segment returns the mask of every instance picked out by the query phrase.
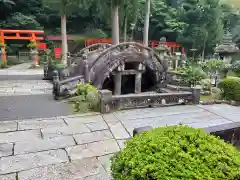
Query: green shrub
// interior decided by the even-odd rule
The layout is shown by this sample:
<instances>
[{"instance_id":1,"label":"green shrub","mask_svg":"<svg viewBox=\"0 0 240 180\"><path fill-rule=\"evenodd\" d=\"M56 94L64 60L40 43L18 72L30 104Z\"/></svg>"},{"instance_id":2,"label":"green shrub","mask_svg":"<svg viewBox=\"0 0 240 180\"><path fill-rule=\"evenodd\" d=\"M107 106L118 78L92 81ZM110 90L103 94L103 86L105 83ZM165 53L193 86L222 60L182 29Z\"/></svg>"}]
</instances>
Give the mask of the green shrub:
<instances>
[{"instance_id":1,"label":"green shrub","mask_svg":"<svg viewBox=\"0 0 240 180\"><path fill-rule=\"evenodd\" d=\"M183 79L184 77L183 81L190 86L195 86L200 83L200 81L207 77L206 73L200 68L196 67L189 67L185 69L184 70L183 75L184 73Z\"/></svg>"},{"instance_id":2,"label":"green shrub","mask_svg":"<svg viewBox=\"0 0 240 180\"><path fill-rule=\"evenodd\" d=\"M203 79L202 81L201 79L201 83L200 81L203 91L207 91L211 92L212 87L211 80L209 79Z\"/></svg>"},{"instance_id":3,"label":"green shrub","mask_svg":"<svg viewBox=\"0 0 240 180\"><path fill-rule=\"evenodd\" d=\"M74 108L75 112L86 112L91 110L92 111L99 111L99 105L100 101L98 89L95 87L89 84L78 84L76 87L76 91L75 96L79 97L78 98L78 99L74 104Z\"/></svg>"},{"instance_id":4,"label":"green shrub","mask_svg":"<svg viewBox=\"0 0 240 180\"><path fill-rule=\"evenodd\" d=\"M186 126L173 126L169 127L163 127L141 134L126 142L126 147L121 151L113 156L111 165L112 175L115 180L180 180L178 179L187 180L236 180L240 178L240 154L236 148L220 139L206 133L204 130L191 128Z\"/></svg>"},{"instance_id":5,"label":"green shrub","mask_svg":"<svg viewBox=\"0 0 240 180\"><path fill-rule=\"evenodd\" d=\"M204 61L206 62L201 63L201 67L205 70L209 72L216 72L218 70L222 70L224 67L224 62L222 60L218 60L213 59L209 60Z\"/></svg>"},{"instance_id":6,"label":"green shrub","mask_svg":"<svg viewBox=\"0 0 240 180\"><path fill-rule=\"evenodd\" d=\"M220 89L216 87L212 87L211 91L213 99L216 100L222 99L221 98L221 90Z\"/></svg>"},{"instance_id":7,"label":"green shrub","mask_svg":"<svg viewBox=\"0 0 240 180\"><path fill-rule=\"evenodd\" d=\"M227 78L226 78L221 82L218 84L218 88L222 91L222 98L228 100L240 101L240 78L236 77L229 77Z\"/></svg>"}]
</instances>

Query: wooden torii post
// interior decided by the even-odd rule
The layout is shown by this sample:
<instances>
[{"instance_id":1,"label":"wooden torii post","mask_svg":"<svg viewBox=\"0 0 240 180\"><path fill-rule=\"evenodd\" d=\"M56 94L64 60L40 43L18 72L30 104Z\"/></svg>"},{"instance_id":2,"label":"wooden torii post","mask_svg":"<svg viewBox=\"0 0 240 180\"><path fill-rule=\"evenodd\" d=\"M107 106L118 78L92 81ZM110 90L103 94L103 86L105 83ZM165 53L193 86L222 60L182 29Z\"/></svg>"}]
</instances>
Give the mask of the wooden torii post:
<instances>
[{"instance_id":1,"label":"wooden torii post","mask_svg":"<svg viewBox=\"0 0 240 180\"><path fill-rule=\"evenodd\" d=\"M38 42L45 39L44 38L43 35L44 35L44 31L36 30L14 30L0 29L0 41L3 45L5 44L5 40L31 40L37 43ZM6 64L7 64L6 52L5 47L1 48L3 49L2 54L3 52L3 63ZM36 57L36 64L38 64L38 57Z\"/></svg>"}]
</instances>

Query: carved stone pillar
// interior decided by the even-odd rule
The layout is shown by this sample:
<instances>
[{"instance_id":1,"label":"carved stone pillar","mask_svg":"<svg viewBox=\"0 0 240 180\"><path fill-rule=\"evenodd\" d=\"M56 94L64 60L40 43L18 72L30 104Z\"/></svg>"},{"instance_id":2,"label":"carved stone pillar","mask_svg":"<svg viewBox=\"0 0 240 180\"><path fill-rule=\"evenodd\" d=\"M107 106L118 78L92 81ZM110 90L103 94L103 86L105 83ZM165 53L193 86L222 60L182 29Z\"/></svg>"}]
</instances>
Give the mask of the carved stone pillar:
<instances>
[{"instance_id":1,"label":"carved stone pillar","mask_svg":"<svg viewBox=\"0 0 240 180\"><path fill-rule=\"evenodd\" d=\"M141 93L141 86L142 82L141 84L142 80L142 74L143 73L139 72L135 75L135 93Z\"/></svg>"},{"instance_id":2,"label":"carved stone pillar","mask_svg":"<svg viewBox=\"0 0 240 180\"><path fill-rule=\"evenodd\" d=\"M32 67L38 67L39 65L38 53L37 49L31 49L30 52L30 58L32 62Z\"/></svg>"},{"instance_id":3,"label":"carved stone pillar","mask_svg":"<svg viewBox=\"0 0 240 180\"><path fill-rule=\"evenodd\" d=\"M3 64L4 64L4 52L5 54L4 48L1 48L0 46L0 65Z\"/></svg>"},{"instance_id":4,"label":"carved stone pillar","mask_svg":"<svg viewBox=\"0 0 240 180\"><path fill-rule=\"evenodd\" d=\"M114 95L120 95L121 93L121 86L122 82L120 81L122 81L122 77L120 72L117 72L114 76Z\"/></svg>"}]
</instances>

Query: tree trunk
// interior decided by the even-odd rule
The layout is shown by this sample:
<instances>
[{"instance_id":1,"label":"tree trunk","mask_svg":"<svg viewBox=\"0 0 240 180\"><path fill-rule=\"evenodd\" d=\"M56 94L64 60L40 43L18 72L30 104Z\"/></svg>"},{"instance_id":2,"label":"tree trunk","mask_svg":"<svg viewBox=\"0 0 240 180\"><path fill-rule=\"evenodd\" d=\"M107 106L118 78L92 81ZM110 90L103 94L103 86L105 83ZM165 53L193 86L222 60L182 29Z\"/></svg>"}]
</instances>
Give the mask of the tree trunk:
<instances>
[{"instance_id":1,"label":"tree trunk","mask_svg":"<svg viewBox=\"0 0 240 180\"><path fill-rule=\"evenodd\" d=\"M205 53L206 45L208 37L208 32L206 32L206 33L203 46L202 52L202 56L201 61L203 62L204 61Z\"/></svg>"},{"instance_id":2,"label":"tree trunk","mask_svg":"<svg viewBox=\"0 0 240 180\"><path fill-rule=\"evenodd\" d=\"M112 3L112 44L115 45L119 44L119 5L117 4Z\"/></svg>"},{"instance_id":3,"label":"tree trunk","mask_svg":"<svg viewBox=\"0 0 240 180\"><path fill-rule=\"evenodd\" d=\"M149 30L149 26L150 12L151 0L146 0L145 10L145 14L144 27L143 42L144 45L147 46L148 46L148 38Z\"/></svg>"},{"instance_id":4,"label":"tree trunk","mask_svg":"<svg viewBox=\"0 0 240 180\"><path fill-rule=\"evenodd\" d=\"M67 22L66 18L66 14L63 14L61 17L61 31L62 47L62 63L66 65L67 65L67 56L68 50L67 37L67 33L66 22Z\"/></svg>"},{"instance_id":5,"label":"tree trunk","mask_svg":"<svg viewBox=\"0 0 240 180\"><path fill-rule=\"evenodd\" d=\"M125 16L124 21L124 42L128 41L127 40L127 23L128 19L126 14Z\"/></svg>"}]
</instances>

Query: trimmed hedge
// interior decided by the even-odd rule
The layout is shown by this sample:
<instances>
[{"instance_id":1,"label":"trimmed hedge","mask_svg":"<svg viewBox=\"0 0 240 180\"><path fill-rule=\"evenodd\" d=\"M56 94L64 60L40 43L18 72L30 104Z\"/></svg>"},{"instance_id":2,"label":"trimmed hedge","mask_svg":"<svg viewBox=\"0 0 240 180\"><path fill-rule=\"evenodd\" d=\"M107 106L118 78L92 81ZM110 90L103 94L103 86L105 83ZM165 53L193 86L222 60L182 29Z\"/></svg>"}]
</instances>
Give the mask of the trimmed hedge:
<instances>
[{"instance_id":1,"label":"trimmed hedge","mask_svg":"<svg viewBox=\"0 0 240 180\"><path fill-rule=\"evenodd\" d=\"M127 140L126 146L123 150L113 156L111 165L112 175L115 180L176 180L180 179L185 180L236 180L240 178L240 152L234 147L200 129L196 129L179 125L181 126L161 127L139 135L128 141Z\"/></svg>"},{"instance_id":2,"label":"trimmed hedge","mask_svg":"<svg viewBox=\"0 0 240 180\"><path fill-rule=\"evenodd\" d=\"M236 77L229 77L227 78L226 78L221 82L218 84L218 88L222 91L222 98L228 100L240 101L240 78Z\"/></svg>"}]
</instances>

